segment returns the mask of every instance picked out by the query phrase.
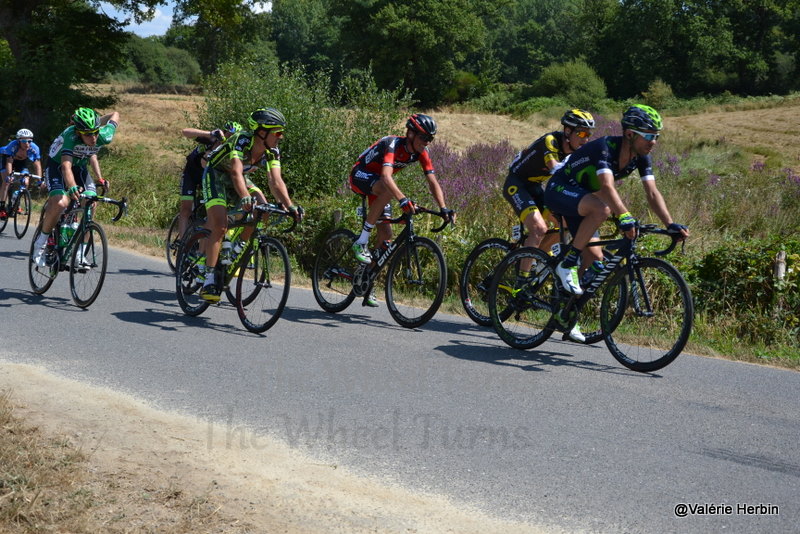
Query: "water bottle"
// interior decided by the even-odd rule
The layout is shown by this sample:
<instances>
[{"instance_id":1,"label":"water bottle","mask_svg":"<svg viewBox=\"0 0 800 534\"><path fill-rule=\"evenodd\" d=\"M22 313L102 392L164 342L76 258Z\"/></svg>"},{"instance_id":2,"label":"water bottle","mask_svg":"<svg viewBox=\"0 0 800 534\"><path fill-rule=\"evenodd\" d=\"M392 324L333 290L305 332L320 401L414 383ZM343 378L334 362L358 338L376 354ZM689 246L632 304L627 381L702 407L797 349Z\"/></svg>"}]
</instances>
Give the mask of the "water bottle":
<instances>
[{"instance_id":1,"label":"water bottle","mask_svg":"<svg viewBox=\"0 0 800 534\"><path fill-rule=\"evenodd\" d=\"M585 271L580 281L580 285L585 288L589 286L594 278L604 269L604 263L600 260L595 260Z\"/></svg>"},{"instance_id":2,"label":"water bottle","mask_svg":"<svg viewBox=\"0 0 800 534\"><path fill-rule=\"evenodd\" d=\"M63 221L60 228L60 246L65 247L69 242L72 237L76 231L79 225L77 220L73 219L71 222L68 220Z\"/></svg>"},{"instance_id":3,"label":"water bottle","mask_svg":"<svg viewBox=\"0 0 800 534\"><path fill-rule=\"evenodd\" d=\"M13 192L11 202L12 206L15 203L18 197L19 193L19 189L18 189Z\"/></svg>"},{"instance_id":4,"label":"water bottle","mask_svg":"<svg viewBox=\"0 0 800 534\"><path fill-rule=\"evenodd\" d=\"M232 244L226 237L222 243L220 254L220 265L230 265L232 262L231 254Z\"/></svg>"}]
</instances>

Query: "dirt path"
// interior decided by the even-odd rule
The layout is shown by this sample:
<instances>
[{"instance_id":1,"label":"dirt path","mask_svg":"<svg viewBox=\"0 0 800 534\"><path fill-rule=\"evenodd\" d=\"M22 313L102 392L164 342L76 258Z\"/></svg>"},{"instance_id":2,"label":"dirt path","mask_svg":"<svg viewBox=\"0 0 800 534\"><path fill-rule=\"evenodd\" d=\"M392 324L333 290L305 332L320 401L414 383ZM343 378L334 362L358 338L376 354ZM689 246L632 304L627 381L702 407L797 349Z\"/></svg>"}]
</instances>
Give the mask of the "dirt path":
<instances>
[{"instance_id":1,"label":"dirt path","mask_svg":"<svg viewBox=\"0 0 800 534\"><path fill-rule=\"evenodd\" d=\"M341 468L298 454L283 443L238 427L233 429L177 414L158 411L131 397L55 376L38 367L0 362L0 393L11 390L16 414L48 434L65 436L87 454L91 491L99 497L93 512L112 532L198 532L255 532L378 532L537 533L535 527L491 518L439 496L413 493L383 480L370 480L354 475ZM191 521L186 518L187 510L194 515Z\"/></svg>"}]
</instances>

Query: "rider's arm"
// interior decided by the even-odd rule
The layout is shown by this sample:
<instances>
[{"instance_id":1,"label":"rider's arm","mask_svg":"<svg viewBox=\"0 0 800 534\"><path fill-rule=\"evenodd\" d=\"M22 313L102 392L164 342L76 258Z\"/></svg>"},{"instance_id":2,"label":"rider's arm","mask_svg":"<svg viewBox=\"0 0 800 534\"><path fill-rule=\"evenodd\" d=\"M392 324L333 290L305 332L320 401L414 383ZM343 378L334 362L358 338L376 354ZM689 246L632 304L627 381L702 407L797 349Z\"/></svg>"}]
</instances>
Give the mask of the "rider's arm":
<instances>
[{"instance_id":1,"label":"rider's arm","mask_svg":"<svg viewBox=\"0 0 800 534\"><path fill-rule=\"evenodd\" d=\"M230 176L232 184L236 192L240 199L250 197L243 174L243 163L241 159L235 157L230 160Z\"/></svg>"},{"instance_id":2,"label":"rider's arm","mask_svg":"<svg viewBox=\"0 0 800 534\"><path fill-rule=\"evenodd\" d=\"M105 125L110 122L114 122L115 124L119 125L120 116L118 112L115 111L108 114L101 116L99 120L100 125Z\"/></svg>"},{"instance_id":3,"label":"rider's arm","mask_svg":"<svg viewBox=\"0 0 800 534\"><path fill-rule=\"evenodd\" d=\"M662 195L658 189L654 180L642 181L642 183L650 209L655 213L666 227L667 227L674 222L667 207ZM688 230L681 229L681 232L685 238L689 235Z\"/></svg>"},{"instance_id":4,"label":"rider's arm","mask_svg":"<svg viewBox=\"0 0 800 534\"><path fill-rule=\"evenodd\" d=\"M293 205L287 188L283 179L280 166L269 168L269 178L268 183L271 194L284 206L287 208Z\"/></svg>"},{"instance_id":5,"label":"rider's arm","mask_svg":"<svg viewBox=\"0 0 800 534\"><path fill-rule=\"evenodd\" d=\"M383 184L391 193L394 198L398 201L406 197L403 193L399 188L393 178L393 169L390 165L386 165L382 167L381 173L380 180Z\"/></svg>"},{"instance_id":6,"label":"rider's arm","mask_svg":"<svg viewBox=\"0 0 800 534\"><path fill-rule=\"evenodd\" d=\"M182 135L190 139L196 139L200 138L211 141L219 138L214 135L214 131L203 130L195 128L184 128L182 131ZM221 137L221 131L220 134Z\"/></svg>"},{"instance_id":7,"label":"rider's arm","mask_svg":"<svg viewBox=\"0 0 800 534\"><path fill-rule=\"evenodd\" d=\"M41 160L37 160L33 162L34 172L34 174L40 177L42 177L42 171Z\"/></svg>"},{"instance_id":8,"label":"rider's arm","mask_svg":"<svg viewBox=\"0 0 800 534\"><path fill-rule=\"evenodd\" d=\"M96 154L93 154L89 159L89 163L92 174L96 182L100 184L104 182L101 171L98 158Z\"/></svg>"},{"instance_id":9,"label":"rider's arm","mask_svg":"<svg viewBox=\"0 0 800 534\"><path fill-rule=\"evenodd\" d=\"M65 189L68 195L70 189L76 185L76 183L73 172L72 167L73 159L71 156L63 155L61 158L61 167L64 184Z\"/></svg>"},{"instance_id":10,"label":"rider's arm","mask_svg":"<svg viewBox=\"0 0 800 534\"><path fill-rule=\"evenodd\" d=\"M446 208L444 194L438 181L434 173L426 173L425 177L427 181L429 189L437 204L441 208Z\"/></svg>"}]
</instances>

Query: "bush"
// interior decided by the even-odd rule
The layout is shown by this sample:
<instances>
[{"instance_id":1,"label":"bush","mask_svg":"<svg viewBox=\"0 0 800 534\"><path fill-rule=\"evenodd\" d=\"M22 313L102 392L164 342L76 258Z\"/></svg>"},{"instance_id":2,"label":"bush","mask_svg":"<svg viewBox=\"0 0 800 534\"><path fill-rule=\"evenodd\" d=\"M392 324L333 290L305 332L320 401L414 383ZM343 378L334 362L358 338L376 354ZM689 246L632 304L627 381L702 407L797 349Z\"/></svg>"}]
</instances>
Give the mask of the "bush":
<instances>
[{"instance_id":1,"label":"bush","mask_svg":"<svg viewBox=\"0 0 800 534\"><path fill-rule=\"evenodd\" d=\"M671 106L677 101L670 85L664 82L660 79L657 79L650 83L648 90L642 93L644 103L657 109L663 109Z\"/></svg>"},{"instance_id":2,"label":"bush","mask_svg":"<svg viewBox=\"0 0 800 534\"><path fill-rule=\"evenodd\" d=\"M605 83L584 60L580 59L558 64L552 64L545 68L538 80L534 82L532 88L536 96L551 97L560 97L574 107L589 109L594 108L606 98L607 93Z\"/></svg>"}]
</instances>

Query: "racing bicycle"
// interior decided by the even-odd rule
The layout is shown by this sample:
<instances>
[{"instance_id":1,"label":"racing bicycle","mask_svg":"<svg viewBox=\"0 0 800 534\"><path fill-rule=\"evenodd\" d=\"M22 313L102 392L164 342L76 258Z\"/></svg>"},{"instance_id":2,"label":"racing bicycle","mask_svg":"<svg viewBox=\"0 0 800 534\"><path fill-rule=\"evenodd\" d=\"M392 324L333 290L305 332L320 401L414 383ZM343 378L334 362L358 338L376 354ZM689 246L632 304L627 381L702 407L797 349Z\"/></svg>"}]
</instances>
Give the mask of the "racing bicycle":
<instances>
[{"instance_id":1,"label":"racing bicycle","mask_svg":"<svg viewBox=\"0 0 800 534\"><path fill-rule=\"evenodd\" d=\"M6 203L7 218L0 218L0 232L4 231L9 219L14 218L14 228L15 234L18 239L22 239L26 233L29 227L32 209L32 203L31 194L28 188L23 181L26 178L37 183L41 183L41 176L30 174L26 172L15 172L8 176L9 184Z\"/></svg>"},{"instance_id":2,"label":"racing bicycle","mask_svg":"<svg viewBox=\"0 0 800 534\"><path fill-rule=\"evenodd\" d=\"M248 331L262 333L274 325L284 310L288 297L291 280L291 273L288 253L280 240L269 235L261 214L273 214L279 216L270 226L279 224L288 217L294 222L283 232L291 232L297 224L297 220L291 217L291 213L280 205L266 203L253 206L252 212L232 211L228 212L231 247L229 252L221 251L214 278L221 286L231 303L235 305L241 322ZM176 261L176 295L181 308L188 316L199 316L211 305L198 294L205 280L202 269L205 265L204 250L211 231L197 226L183 239ZM242 232L247 227L253 228L253 234L245 241L238 239ZM235 293L230 287L235 280Z\"/></svg>"},{"instance_id":3,"label":"racing bicycle","mask_svg":"<svg viewBox=\"0 0 800 534\"><path fill-rule=\"evenodd\" d=\"M29 280L34 294L43 294L49 289L60 271L68 271L70 276L70 289L75 304L82 308L88 307L95 301L101 290L107 270L108 250L107 238L103 229L94 219L95 204L101 203L115 205L119 210L111 221L117 222L127 211L127 199L117 200L92 194L81 193L79 200L71 200L69 207L61 216L48 239L45 255L46 267L39 267L34 261L37 240L41 232L42 218L36 228L31 245L29 256Z\"/></svg>"},{"instance_id":4,"label":"racing bicycle","mask_svg":"<svg viewBox=\"0 0 800 534\"><path fill-rule=\"evenodd\" d=\"M181 241L191 229L197 226L202 225L205 219L205 210L202 195L196 195L193 203L193 207L189 217L184 235L180 234L180 213L176 214L173 218L168 228L165 243L165 251L168 264L171 271L175 272L176 259L181 246Z\"/></svg>"},{"instance_id":5,"label":"racing bicycle","mask_svg":"<svg viewBox=\"0 0 800 534\"><path fill-rule=\"evenodd\" d=\"M637 251L640 239L650 234L666 236L673 240L666 249L654 252L654 256L663 256L671 252L681 240L681 235L660 228L656 225L641 225L634 240L625 238L589 242L589 246L604 246L605 268L592 279L580 297L570 293L563 288L555 270L566 254L566 246L554 257L527 246L510 253L498 266L488 293L489 312L496 331L505 343L515 348L530 349L546 341L554 331L569 332L577 323L588 330L598 329L609 351L624 366L638 372L651 372L665 367L681 353L690 336L694 316L693 299L689 288L679 271L663 258L640 255ZM529 282L518 288L520 262L524 259L533 260Z\"/></svg>"},{"instance_id":6,"label":"racing bicycle","mask_svg":"<svg viewBox=\"0 0 800 534\"><path fill-rule=\"evenodd\" d=\"M400 217L379 219L379 224L403 224L404 228L396 239L377 249L370 264L359 263L354 257L352 246L358 237L352 231L342 228L334 230L325 239L315 261L312 274L312 285L314 297L323 310L332 313L337 313L347 308L357 296L362 297L369 292L383 268L388 265L385 287L385 298L389 312L396 322L405 328L417 328L431 319L442 303L446 288L446 264L441 248L431 239L416 234L414 230L414 214L403 213ZM430 231L440 233L449 223L447 216L437 211L417 206L416 214L430 214L443 218L444 224ZM361 215L366 214L366 198L362 197Z\"/></svg>"}]
</instances>

